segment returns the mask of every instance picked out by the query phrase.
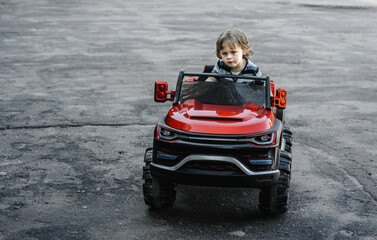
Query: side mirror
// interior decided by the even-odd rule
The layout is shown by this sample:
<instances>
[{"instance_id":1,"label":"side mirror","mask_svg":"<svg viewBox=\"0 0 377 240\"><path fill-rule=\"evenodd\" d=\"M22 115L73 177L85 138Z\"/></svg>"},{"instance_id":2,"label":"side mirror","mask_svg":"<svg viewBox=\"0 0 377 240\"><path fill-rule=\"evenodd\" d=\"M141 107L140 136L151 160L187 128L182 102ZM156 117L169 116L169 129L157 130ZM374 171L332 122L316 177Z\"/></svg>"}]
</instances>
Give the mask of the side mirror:
<instances>
[{"instance_id":1,"label":"side mirror","mask_svg":"<svg viewBox=\"0 0 377 240\"><path fill-rule=\"evenodd\" d=\"M274 103L277 108L284 109L286 108L286 102L287 94L287 90L285 89L279 88L278 90L277 88L276 97L274 99Z\"/></svg>"},{"instance_id":2,"label":"side mirror","mask_svg":"<svg viewBox=\"0 0 377 240\"><path fill-rule=\"evenodd\" d=\"M175 91L168 91L168 83L166 82L162 82L158 81L160 82L155 82L155 86L154 97L155 102L164 102L167 100L173 101L174 97Z\"/></svg>"}]
</instances>

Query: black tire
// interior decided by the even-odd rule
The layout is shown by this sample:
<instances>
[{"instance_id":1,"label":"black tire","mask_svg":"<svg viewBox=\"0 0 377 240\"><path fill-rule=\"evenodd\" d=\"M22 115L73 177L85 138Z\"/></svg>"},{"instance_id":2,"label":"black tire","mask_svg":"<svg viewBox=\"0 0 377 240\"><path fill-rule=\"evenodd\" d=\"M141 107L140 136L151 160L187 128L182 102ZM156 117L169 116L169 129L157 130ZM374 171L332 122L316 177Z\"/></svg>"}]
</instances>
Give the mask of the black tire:
<instances>
[{"instance_id":1,"label":"black tire","mask_svg":"<svg viewBox=\"0 0 377 240\"><path fill-rule=\"evenodd\" d=\"M284 150L290 153L292 153L292 148L293 134L289 127L284 127L283 132L283 137L285 141L285 145Z\"/></svg>"},{"instance_id":2,"label":"black tire","mask_svg":"<svg viewBox=\"0 0 377 240\"><path fill-rule=\"evenodd\" d=\"M275 215L285 213L288 209L289 191L289 187L291 175L291 157L290 153L281 150L280 157L279 168L280 172L280 176L277 183L275 184L261 189L259 197L259 208L264 211L272 215Z\"/></svg>"},{"instance_id":3,"label":"black tire","mask_svg":"<svg viewBox=\"0 0 377 240\"><path fill-rule=\"evenodd\" d=\"M154 209L158 209L165 208L173 206L176 198L176 192L173 184L169 183L163 183L156 178L151 175L150 166L152 159L153 149L147 149L144 157L145 165L143 168L143 180L144 178L143 190L144 200L145 204L149 206Z\"/></svg>"}]
</instances>

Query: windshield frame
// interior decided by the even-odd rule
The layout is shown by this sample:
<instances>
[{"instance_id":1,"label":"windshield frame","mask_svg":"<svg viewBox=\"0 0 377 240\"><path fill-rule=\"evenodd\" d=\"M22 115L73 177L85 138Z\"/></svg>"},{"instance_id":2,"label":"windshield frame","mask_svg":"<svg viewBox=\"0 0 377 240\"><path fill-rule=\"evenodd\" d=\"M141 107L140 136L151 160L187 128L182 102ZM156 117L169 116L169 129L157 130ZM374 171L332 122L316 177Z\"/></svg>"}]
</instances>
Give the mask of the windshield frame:
<instances>
[{"instance_id":1,"label":"windshield frame","mask_svg":"<svg viewBox=\"0 0 377 240\"><path fill-rule=\"evenodd\" d=\"M232 78L239 79L237 78L245 79L249 79L254 80L261 81L265 82L265 103L266 109L271 110L270 85L270 81L269 76L259 77L255 76L233 75L226 74L204 73L196 73L180 71L178 77L175 94L173 104L173 106L178 104L180 98L183 81L185 76L194 77L213 77L218 78L222 77L227 78Z\"/></svg>"}]
</instances>

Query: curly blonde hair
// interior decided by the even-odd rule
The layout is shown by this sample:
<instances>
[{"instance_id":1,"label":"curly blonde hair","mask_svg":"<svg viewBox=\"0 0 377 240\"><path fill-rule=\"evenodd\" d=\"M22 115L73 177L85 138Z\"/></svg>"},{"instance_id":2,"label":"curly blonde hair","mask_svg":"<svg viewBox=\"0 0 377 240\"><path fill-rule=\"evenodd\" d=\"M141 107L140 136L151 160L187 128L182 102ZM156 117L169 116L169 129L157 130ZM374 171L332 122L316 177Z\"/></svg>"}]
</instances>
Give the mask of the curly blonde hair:
<instances>
[{"instance_id":1,"label":"curly blonde hair","mask_svg":"<svg viewBox=\"0 0 377 240\"><path fill-rule=\"evenodd\" d=\"M216 49L215 53L218 58L221 59L220 51L225 43L230 43L231 47L235 47L235 45L237 45L242 48L244 52L243 57L248 58L250 58L254 53L251 43L250 45L244 32L238 29L228 29L221 33L217 40L216 45Z\"/></svg>"}]
</instances>

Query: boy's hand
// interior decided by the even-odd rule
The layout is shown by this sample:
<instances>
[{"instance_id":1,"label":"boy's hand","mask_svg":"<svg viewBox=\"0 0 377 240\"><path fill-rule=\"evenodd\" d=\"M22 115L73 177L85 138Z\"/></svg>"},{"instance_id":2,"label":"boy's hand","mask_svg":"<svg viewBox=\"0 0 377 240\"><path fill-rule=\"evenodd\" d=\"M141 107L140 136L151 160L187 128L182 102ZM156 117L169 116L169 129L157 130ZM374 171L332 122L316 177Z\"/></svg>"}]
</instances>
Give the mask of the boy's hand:
<instances>
[{"instance_id":1,"label":"boy's hand","mask_svg":"<svg viewBox=\"0 0 377 240\"><path fill-rule=\"evenodd\" d=\"M209 77L204 81L209 82L217 82L218 80L216 78L212 77Z\"/></svg>"}]
</instances>

